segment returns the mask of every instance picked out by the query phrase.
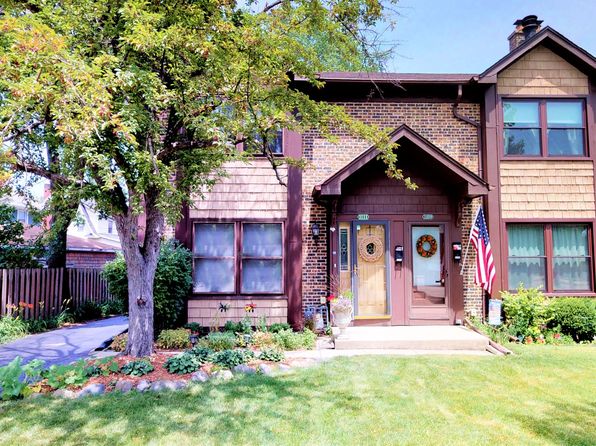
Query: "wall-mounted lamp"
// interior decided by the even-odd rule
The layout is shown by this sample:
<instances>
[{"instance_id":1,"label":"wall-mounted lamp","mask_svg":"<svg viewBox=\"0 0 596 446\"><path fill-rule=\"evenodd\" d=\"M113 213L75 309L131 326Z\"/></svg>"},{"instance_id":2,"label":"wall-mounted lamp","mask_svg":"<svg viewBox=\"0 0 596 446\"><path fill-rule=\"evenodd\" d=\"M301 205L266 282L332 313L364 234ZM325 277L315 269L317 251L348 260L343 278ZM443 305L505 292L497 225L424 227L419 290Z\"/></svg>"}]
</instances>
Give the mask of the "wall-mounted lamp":
<instances>
[{"instance_id":1,"label":"wall-mounted lamp","mask_svg":"<svg viewBox=\"0 0 596 446\"><path fill-rule=\"evenodd\" d=\"M318 239L320 235L320 227L318 223L313 223L311 229L312 235L315 240L319 240Z\"/></svg>"}]
</instances>

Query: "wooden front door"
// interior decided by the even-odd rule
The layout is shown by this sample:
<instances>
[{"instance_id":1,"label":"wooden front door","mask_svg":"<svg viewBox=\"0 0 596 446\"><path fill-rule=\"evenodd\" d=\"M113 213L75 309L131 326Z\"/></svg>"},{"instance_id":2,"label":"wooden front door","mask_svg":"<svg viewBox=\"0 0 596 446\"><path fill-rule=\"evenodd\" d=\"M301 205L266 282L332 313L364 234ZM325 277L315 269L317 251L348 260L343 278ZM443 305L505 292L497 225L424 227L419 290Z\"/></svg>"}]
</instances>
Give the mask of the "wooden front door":
<instances>
[{"instance_id":1,"label":"wooden front door","mask_svg":"<svg viewBox=\"0 0 596 446\"><path fill-rule=\"evenodd\" d=\"M388 284L387 280L388 272L387 264L389 259L388 252L388 228L386 223L367 223L353 222L354 243L353 250L354 254L355 316L362 319L369 317L383 317L390 314L388 303Z\"/></svg>"}]
</instances>

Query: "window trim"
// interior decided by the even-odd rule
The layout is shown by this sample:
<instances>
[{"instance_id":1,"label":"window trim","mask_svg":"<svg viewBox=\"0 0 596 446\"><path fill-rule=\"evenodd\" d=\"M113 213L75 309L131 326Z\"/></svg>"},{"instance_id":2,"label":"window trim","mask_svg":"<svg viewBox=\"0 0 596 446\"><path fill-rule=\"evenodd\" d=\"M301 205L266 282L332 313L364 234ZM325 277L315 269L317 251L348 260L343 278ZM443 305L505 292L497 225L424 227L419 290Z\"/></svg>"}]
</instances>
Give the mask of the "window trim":
<instances>
[{"instance_id":1,"label":"window trim","mask_svg":"<svg viewBox=\"0 0 596 446\"><path fill-rule=\"evenodd\" d=\"M192 294L196 296L207 297L212 296L218 298L223 296L230 297L253 299L263 298L268 299L278 299L285 298L286 286L286 219L258 219L249 218L245 219L190 219L191 231L190 250L191 248L193 263L193 287ZM195 255L194 251L195 235L195 228L197 224L232 224L234 227L234 292L200 292L194 290L194 259L203 257ZM282 237L281 244L282 248L281 259L282 270L281 281L281 292L242 292L241 284L242 276L242 258L256 258L254 257L242 257L242 249L243 223L254 224L279 224L281 227L281 233ZM271 259L280 260L279 256Z\"/></svg>"},{"instance_id":2,"label":"window trim","mask_svg":"<svg viewBox=\"0 0 596 446\"><path fill-rule=\"evenodd\" d=\"M287 136L287 130L285 129L278 130L278 132L281 132L281 153L274 153L272 152L273 157L277 158L281 158L285 157L285 153L286 151L285 147L285 143ZM251 155L252 157L257 158L265 158L266 156L265 154L261 153L256 153ZM241 151L245 151L246 142L242 142L240 145L240 149Z\"/></svg>"},{"instance_id":3,"label":"window trim","mask_svg":"<svg viewBox=\"0 0 596 446\"><path fill-rule=\"evenodd\" d=\"M501 160L580 160L591 159L591 154L589 140L588 121L587 117L589 100L588 96L583 95L575 96L521 96L501 95L499 98L499 117L500 121L499 125L500 131L498 139L500 148L499 152ZM583 147L584 151L582 155L548 155L548 127L546 107L546 102L578 102L579 100L582 104L582 113ZM506 154L505 149L504 134L505 130L504 109L504 102L527 102L530 101L538 102L539 108L540 154L536 155L524 155Z\"/></svg>"},{"instance_id":4,"label":"window trim","mask_svg":"<svg viewBox=\"0 0 596 446\"><path fill-rule=\"evenodd\" d=\"M546 286L542 293L551 296L595 296L596 273L594 270L595 259L594 258L594 220L577 219L558 221L540 219L536 220L510 219L503 220L504 228L504 235L502 245L503 251L503 278L506 285L504 289L512 292L516 290L509 283L509 238L508 225L538 225L543 227L544 256L536 256L536 258L546 258L545 266L546 280ZM592 273L589 278L590 282L590 288L586 290L554 290L554 274L553 237L552 230L553 226L563 226L566 225L583 225L587 226L588 232L587 240L589 265Z\"/></svg>"}]
</instances>

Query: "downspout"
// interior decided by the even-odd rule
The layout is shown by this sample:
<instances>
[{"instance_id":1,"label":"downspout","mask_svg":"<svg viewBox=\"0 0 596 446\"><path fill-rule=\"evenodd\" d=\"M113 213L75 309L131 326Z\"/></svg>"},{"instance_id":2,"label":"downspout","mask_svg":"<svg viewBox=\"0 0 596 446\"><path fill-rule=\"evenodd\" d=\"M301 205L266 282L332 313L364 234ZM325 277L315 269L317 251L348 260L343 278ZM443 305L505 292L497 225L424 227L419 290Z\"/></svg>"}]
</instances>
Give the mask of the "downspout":
<instances>
[{"instance_id":1,"label":"downspout","mask_svg":"<svg viewBox=\"0 0 596 446\"><path fill-rule=\"evenodd\" d=\"M484 179L483 171L482 144L482 139L481 124L478 122L468 117L461 114L458 110L459 103L461 102L463 94L463 88L462 84L458 84L458 90L456 99L452 107L453 116L456 118L473 126L477 128L478 154L478 172L480 177Z\"/></svg>"}]
</instances>

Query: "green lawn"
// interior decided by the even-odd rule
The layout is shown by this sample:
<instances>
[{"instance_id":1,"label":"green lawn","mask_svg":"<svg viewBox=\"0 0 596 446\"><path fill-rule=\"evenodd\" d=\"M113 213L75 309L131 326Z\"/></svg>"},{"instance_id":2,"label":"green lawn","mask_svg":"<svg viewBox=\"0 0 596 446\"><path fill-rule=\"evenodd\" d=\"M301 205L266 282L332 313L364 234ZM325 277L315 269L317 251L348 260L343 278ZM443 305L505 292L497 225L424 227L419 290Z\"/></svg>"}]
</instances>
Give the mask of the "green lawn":
<instances>
[{"instance_id":1,"label":"green lawn","mask_svg":"<svg viewBox=\"0 0 596 446\"><path fill-rule=\"evenodd\" d=\"M596 346L520 346L513 357L375 357L341 358L314 368L277 378L253 376L226 383L201 385L179 393L113 395L74 401L57 400L48 398L0 404L0 444L36 445L41 444L199 444L389 444L528 445L557 444L596 445Z\"/></svg>"}]
</instances>

